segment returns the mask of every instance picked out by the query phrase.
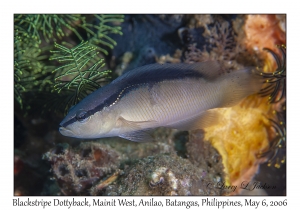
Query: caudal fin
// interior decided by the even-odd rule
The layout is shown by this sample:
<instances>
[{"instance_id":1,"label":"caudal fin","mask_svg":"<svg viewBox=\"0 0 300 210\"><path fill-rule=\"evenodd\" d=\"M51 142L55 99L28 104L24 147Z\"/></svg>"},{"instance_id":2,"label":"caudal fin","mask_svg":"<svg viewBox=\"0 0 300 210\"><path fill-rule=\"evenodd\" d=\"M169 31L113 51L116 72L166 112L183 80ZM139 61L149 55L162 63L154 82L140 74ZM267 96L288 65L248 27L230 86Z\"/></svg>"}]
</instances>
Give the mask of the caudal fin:
<instances>
[{"instance_id":1,"label":"caudal fin","mask_svg":"<svg viewBox=\"0 0 300 210\"><path fill-rule=\"evenodd\" d=\"M262 86L263 82L262 78L257 74L256 73L254 68L249 67L241 70L234 71L225 75L221 78L222 87L224 88L224 93L221 107L228 107L236 105L239 102L244 98L248 96L259 92Z\"/></svg>"}]
</instances>

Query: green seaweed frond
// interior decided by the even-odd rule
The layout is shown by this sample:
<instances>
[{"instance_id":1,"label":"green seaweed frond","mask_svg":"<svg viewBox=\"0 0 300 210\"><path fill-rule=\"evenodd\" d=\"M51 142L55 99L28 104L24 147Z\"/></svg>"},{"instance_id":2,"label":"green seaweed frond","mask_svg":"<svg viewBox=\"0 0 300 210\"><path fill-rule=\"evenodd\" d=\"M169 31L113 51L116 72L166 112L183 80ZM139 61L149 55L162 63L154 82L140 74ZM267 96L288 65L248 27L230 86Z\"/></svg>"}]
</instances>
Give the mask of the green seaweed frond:
<instances>
[{"instance_id":1,"label":"green seaweed frond","mask_svg":"<svg viewBox=\"0 0 300 210\"><path fill-rule=\"evenodd\" d=\"M22 72L22 66L26 66L27 64L27 62L25 61L18 61L20 62L14 61L14 97L16 101L20 104L21 108L23 108L22 93L23 92L26 90L24 86L21 82L21 78L23 73Z\"/></svg>"},{"instance_id":2,"label":"green seaweed frond","mask_svg":"<svg viewBox=\"0 0 300 210\"><path fill-rule=\"evenodd\" d=\"M122 34L120 23L124 21L124 15L111 15L107 14L103 15L59 14L16 14L14 17L14 93L15 99L22 109L24 106L23 102L26 102L26 110L30 105L30 103L36 107L39 100L43 105L38 107L51 108L47 111L59 108L54 111L60 111L62 107L67 108L77 103L88 94L100 87L100 84L108 79L109 70L102 70L105 64L101 54L108 54L108 49L112 49L117 43L114 39L109 36L112 34ZM67 42L72 43L67 45L60 43L53 46L52 43L64 37ZM58 102L53 106L47 103L51 99ZM57 48L52 53L51 60L50 57L49 49ZM71 46L81 40L81 44L73 48ZM41 101L41 95L46 95L45 101ZM61 63L61 67L55 68ZM61 103L61 107L55 106ZM65 103L63 106L61 102Z\"/></svg>"},{"instance_id":3,"label":"green seaweed frond","mask_svg":"<svg viewBox=\"0 0 300 210\"><path fill-rule=\"evenodd\" d=\"M20 105L21 108L23 108L23 104L22 95L28 88L33 83L34 79L31 75L31 71L35 69L39 69L39 64L34 58L34 56L38 56L40 50L37 45L35 41L29 41L30 37L26 31L19 27L15 27L14 34L14 96L16 100Z\"/></svg>"},{"instance_id":4,"label":"green seaweed frond","mask_svg":"<svg viewBox=\"0 0 300 210\"><path fill-rule=\"evenodd\" d=\"M86 31L88 35L90 43L96 46L97 46L98 50L105 54L107 56L108 52L105 48L109 47L108 48L112 49L117 45L116 41L111 38L108 34L117 34L122 35L122 33L120 23L124 21L124 15L117 15L104 14L100 15L94 15L95 19L96 17L96 22L100 22L97 24L84 23L82 26Z\"/></svg>"},{"instance_id":5,"label":"green seaweed frond","mask_svg":"<svg viewBox=\"0 0 300 210\"><path fill-rule=\"evenodd\" d=\"M46 60L47 56L42 54L45 52L45 49L40 47L39 43L37 38L31 36L22 28L18 26L15 26L14 33L14 96L16 100L20 105L21 108L23 108L23 102L22 97L24 92L28 92L32 91L36 89L41 89L48 80L45 79L49 72L52 69L45 65L44 60Z\"/></svg>"},{"instance_id":6,"label":"green seaweed frond","mask_svg":"<svg viewBox=\"0 0 300 210\"><path fill-rule=\"evenodd\" d=\"M53 73L56 73L54 89L57 93L70 93L68 99L66 103L66 110L71 106L76 104L85 97L92 92L99 88L101 83L106 82L110 77L111 70L101 70L105 66L104 59L99 57L99 52L96 51L96 47L93 46L87 42L82 42L77 46L72 48L68 48L62 45L55 43L56 51L51 51L52 55L49 60L56 60L63 65L54 70Z\"/></svg>"},{"instance_id":7,"label":"green seaweed frond","mask_svg":"<svg viewBox=\"0 0 300 210\"><path fill-rule=\"evenodd\" d=\"M23 108L22 93L23 92L25 91L25 88L21 82L21 80L23 73L28 67L28 61L22 59L22 53L25 51L21 49L20 50L19 46L22 39L24 37L27 35L24 31L15 30L14 39L14 97L16 101L20 104L21 108Z\"/></svg>"},{"instance_id":8,"label":"green seaweed frond","mask_svg":"<svg viewBox=\"0 0 300 210\"><path fill-rule=\"evenodd\" d=\"M41 34L48 43L52 39L56 42L56 37L60 39L65 36L69 35L73 32L77 36L79 40L84 41L86 36L92 45L97 46L98 50L107 55L108 53L107 48L113 49L113 48L117 43L107 34L117 34L122 35L120 23L124 21L124 15L116 15L104 14L96 15L64 14L20 14L15 16L14 24L24 29L32 38L37 39L40 44L42 40ZM84 29L85 33L81 34L78 29Z\"/></svg>"},{"instance_id":9,"label":"green seaweed frond","mask_svg":"<svg viewBox=\"0 0 300 210\"><path fill-rule=\"evenodd\" d=\"M51 38L55 40L55 36L59 38L69 35L71 31L76 34L81 39L80 33L76 30L76 24L81 24L79 23L84 22L85 18L78 14L73 15L71 14L20 14L15 16L15 24L25 29L26 29L27 33L33 37L38 39L40 44L42 39L40 35L41 33L47 42L49 42Z\"/></svg>"}]
</instances>

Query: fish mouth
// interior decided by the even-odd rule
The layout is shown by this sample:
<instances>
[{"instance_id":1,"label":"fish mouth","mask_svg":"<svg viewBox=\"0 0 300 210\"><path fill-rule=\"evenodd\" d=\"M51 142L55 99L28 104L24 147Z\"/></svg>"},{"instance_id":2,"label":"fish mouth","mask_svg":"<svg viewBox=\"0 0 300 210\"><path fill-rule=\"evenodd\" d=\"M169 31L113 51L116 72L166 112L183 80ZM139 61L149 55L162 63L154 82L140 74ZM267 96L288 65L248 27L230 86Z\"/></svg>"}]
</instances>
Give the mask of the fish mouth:
<instances>
[{"instance_id":1,"label":"fish mouth","mask_svg":"<svg viewBox=\"0 0 300 210\"><path fill-rule=\"evenodd\" d=\"M60 128L59 126L59 131L62 135L67 136L74 136L74 133L70 130L66 128L61 126Z\"/></svg>"}]
</instances>

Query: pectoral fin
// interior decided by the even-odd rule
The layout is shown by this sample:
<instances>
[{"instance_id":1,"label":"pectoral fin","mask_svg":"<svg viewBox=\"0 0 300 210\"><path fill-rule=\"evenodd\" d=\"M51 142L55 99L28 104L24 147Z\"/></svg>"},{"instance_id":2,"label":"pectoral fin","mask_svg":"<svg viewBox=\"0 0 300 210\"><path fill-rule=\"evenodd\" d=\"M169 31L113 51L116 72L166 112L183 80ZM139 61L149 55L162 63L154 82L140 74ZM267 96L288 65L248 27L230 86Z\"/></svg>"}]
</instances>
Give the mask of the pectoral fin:
<instances>
[{"instance_id":1,"label":"pectoral fin","mask_svg":"<svg viewBox=\"0 0 300 210\"><path fill-rule=\"evenodd\" d=\"M132 130L132 131L139 130L146 128L151 128L158 127L158 125L157 121L153 120L141 121L130 121L125 119L121 116L120 116L117 121L117 126L124 127L126 127Z\"/></svg>"},{"instance_id":2,"label":"pectoral fin","mask_svg":"<svg viewBox=\"0 0 300 210\"><path fill-rule=\"evenodd\" d=\"M153 128L157 127L157 122L152 120L146 121L129 121L120 116L117 122L117 125L124 128L124 130L127 130L127 132L119 134L119 137L127 139L132 141L141 142L146 142L154 140L149 131L149 129L143 129L146 127Z\"/></svg>"}]
</instances>

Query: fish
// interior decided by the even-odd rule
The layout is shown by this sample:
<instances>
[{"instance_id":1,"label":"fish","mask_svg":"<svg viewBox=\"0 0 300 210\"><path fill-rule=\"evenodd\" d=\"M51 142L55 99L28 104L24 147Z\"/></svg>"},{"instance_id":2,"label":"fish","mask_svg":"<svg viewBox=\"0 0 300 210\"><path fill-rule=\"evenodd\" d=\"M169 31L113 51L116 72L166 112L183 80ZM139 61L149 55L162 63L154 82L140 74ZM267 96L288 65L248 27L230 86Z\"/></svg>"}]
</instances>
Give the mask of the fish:
<instances>
[{"instance_id":1,"label":"fish","mask_svg":"<svg viewBox=\"0 0 300 210\"><path fill-rule=\"evenodd\" d=\"M254 72L253 67L249 67L239 70L226 72L218 61L206 61L206 62L187 64L189 63L180 63L174 64L170 63L162 64L157 63L136 68L122 75L108 84L90 94L69 110L67 114L60 124L59 130L62 135L76 138L87 139L94 139L108 137L120 137L129 140L139 142L144 142L153 140L151 133L152 130L159 127L164 127L182 130L191 130L202 129L218 123L221 116L216 115L213 111L213 109L233 106L249 95L256 93L260 90L262 83Z\"/></svg>"}]
</instances>

